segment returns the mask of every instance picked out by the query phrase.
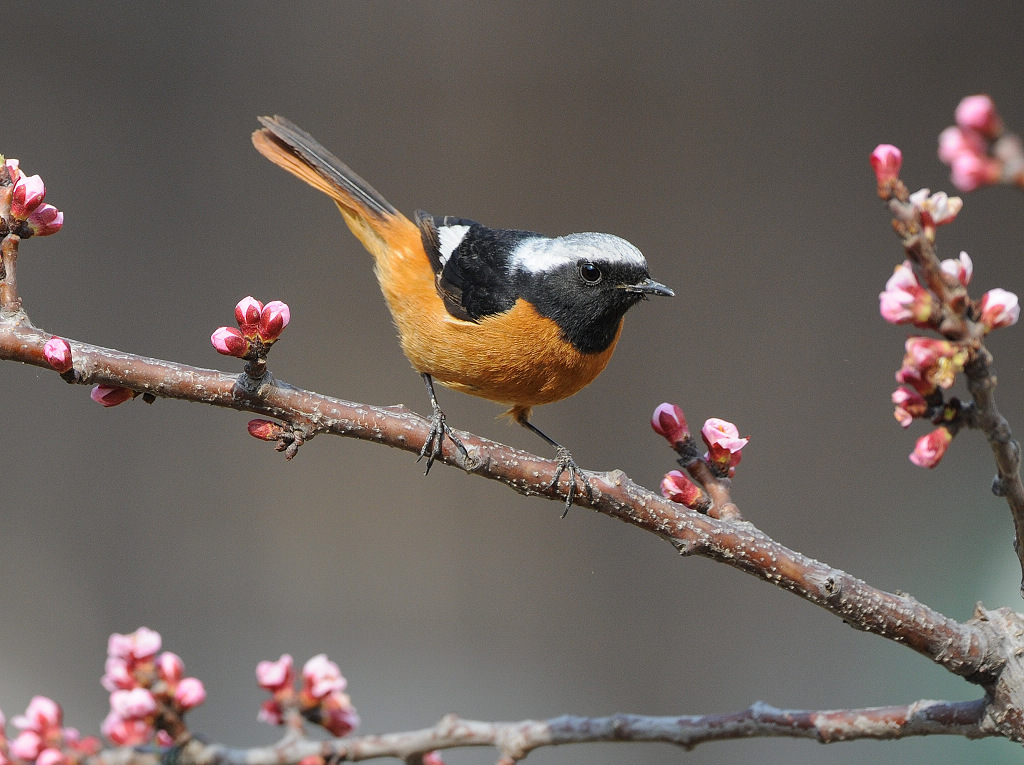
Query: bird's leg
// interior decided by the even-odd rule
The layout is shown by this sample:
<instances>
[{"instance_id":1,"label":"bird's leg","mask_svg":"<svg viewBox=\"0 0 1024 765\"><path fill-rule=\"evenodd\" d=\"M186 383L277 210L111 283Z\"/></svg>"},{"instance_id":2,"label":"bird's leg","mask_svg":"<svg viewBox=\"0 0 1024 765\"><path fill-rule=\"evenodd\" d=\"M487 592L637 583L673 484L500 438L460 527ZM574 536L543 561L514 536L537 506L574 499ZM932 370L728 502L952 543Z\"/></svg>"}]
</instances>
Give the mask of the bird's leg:
<instances>
[{"instance_id":1,"label":"bird's leg","mask_svg":"<svg viewBox=\"0 0 1024 765\"><path fill-rule=\"evenodd\" d=\"M446 423L445 415L438 404L434 390L431 376L425 372L421 374L426 385L432 409L432 415L430 420L431 428L417 461L427 456L425 475L428 474L434 460L442 455L443 440L447 436L468 461L469 456L465 447Z\"/></svg>"},{"instance_id":2,"label":"bird's leg","mask_svg":"<svg viewBox=\"0 0 1024 765\"><path fill-rule=\"evenodd\" d=\"M556 449L558 468L549 488L557 486L563 473L567 472L569 476L569 485L567 490L565 508L562 514L562 519L566 516L577 494L577 479L581 481L588 499L594 500L592 487L573 458L568 449L552 439L535 426L528 420L529 409L515 414L515 418L518 423L534 433Z\"/></svg>"}]
</instances>

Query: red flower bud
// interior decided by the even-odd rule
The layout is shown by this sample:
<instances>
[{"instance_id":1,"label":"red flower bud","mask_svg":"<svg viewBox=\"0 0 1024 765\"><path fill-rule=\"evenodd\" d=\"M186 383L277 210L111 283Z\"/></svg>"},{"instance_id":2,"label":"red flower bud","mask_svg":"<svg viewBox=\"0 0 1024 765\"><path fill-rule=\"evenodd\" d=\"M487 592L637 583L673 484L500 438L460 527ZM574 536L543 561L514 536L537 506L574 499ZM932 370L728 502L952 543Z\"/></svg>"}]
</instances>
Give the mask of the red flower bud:
<instances>
[{"instance_id":1,"label":"red flower bud","mask_svg":"<svg viewBox=\"0 0 1024 765\"><path fill-rule=\"evenodd\" d=\"M654 431L665 438L669 443L673 445L689 437L688 426L683 412L676 404L662 403L656 409L652 417L651 424Z\"/></svg>"},{"instance_id":2,"label":"red flower bud","mask_svg":"<svg viewBox=\"0 0 1024 765\"><path fill-rule=\"evenodd\" d=\"M266 343L270 343L276 341L290 320L290 309L286 304L280 301L272 301L264 306L260 314L257 332L261 339Z\"/></svg>"},{"instance_id":3,"label":"red flower bud","mask_svg":"<svg viewBox=\"0 0 1024 765\"><path fill-rule=\"evenodd\" d=\"M90 395L92 399L106 407L110 407L118 405L132 399L138 394L134 391L130 389L118 386L102 385L97 385L93 389Z\"/></svg>"},{"instance_id":4,"label":"red flower bud","mask_svg":"<svg viewBox=\"0 0 1024 765\"><path fill-rule=\"evenodd\" d=\"M235 306L235 314L236 320L243 334L250 337L254 336L256 332L256 328L259 322L261 313L264 307L263 303L248 295Z\"/></svg>"},{"instance_id":5,"label":"red flower bud","mask_svg":"<svg viewBox=\"0 0 1024 765\"><path fill-rule=\"evenodd\" d=\"M273 421L262 419L253 419L248 424L247 428L250 435L258 439L266 441L276 441L285 431L284 427L279 423ZM291 661L290 655L287 661ZM259 668L256 673L259 674ZM282 660L286 657L282 656Z\"/></svg>"},{"instance_id":6,"label":"red flower bud","mask_svg":"<svg viewBox=\"0 0 1024 765\"><path fill-rule=\"evenodd\" d=\"M245 356L249 349L249 342L238 329L229 327L220 327L211 335L211 342L216 350L222 354L241 358Z\"/></svg>"},{"instance_id":7,"label":"red flower bud","mask_svg":"<svg viewBox=\"0 0 1024 765\"><path fill-rule=\"evenodd\" d=\"M703 491L680 471L674 470L666 474L661 484L661 492L663 496L672 501L693 509L700 503L703 497Z\"/></svg>"},{"instance_id":8,"label":"red flower bud","mask_svg":"<svg viewBox=\"0 0 1024 765\"><path fill-rule=\"evenodd\" d=\"M11 215L14 219L25 220L43 201L46 191L42 178L38 174L31 176L21 176L14 185L11 202Z\"/></svg>"},{"instance_id":9,"label":"red flower bud","mask_svg":"<svg viewBox=\"0 0 1024 765\"><path fill-rule=\"evenodd\" d=\"M918 440L914 450L909 457L911 462L921 467L933 468L940 462L953 438L952 434L946 427L939 427Z\"/></svg>"},{"instance_id":10,"label":"red flower bud","mask_svg":"<svg viewBox=\"0 0 1024 765\"><path fill-rule=\"evenodd\" d=\"M56 233L62 228L64 220L64 214L51 204L41 204L29 216L26 223L34 236L46 236Z\"/></svg>"},{"instance_id":11,"label":"red flower bud","mask_svg":"<svg viewBox=\"0 0 1024 765\"><path fill-rule=\"evenodd\" d=\"M955 113L956 124L963 129L974 130L989 140L995 140L1002 131L1002 123L993 101L989 96L981 94L963 98L957 107Z\"/></svg>"},{"instance_id":12,"label":"red flower bud","mask_svg":"<svg viewBox=\"0 0 1024 765\"><path fill-rule=\"evenodd\" d=\"M72 357L70 345L64 339L55 336L46 342L43 349L44 356L49 364L57 371L62 374L72 368Z\"/></svg>"},{"instance_id":13,"label":"red flower bud","mask_svg":"<svg viewBox=\"0 0 1024 765\"><path fill-rule=\"evenodd\" d=\"M879 144L870 155L870 161L876 176L879 194L887 196L887 190L898 178L902 162L902 153L897 147L887 144Z\"/></svg>"}]
</instances>

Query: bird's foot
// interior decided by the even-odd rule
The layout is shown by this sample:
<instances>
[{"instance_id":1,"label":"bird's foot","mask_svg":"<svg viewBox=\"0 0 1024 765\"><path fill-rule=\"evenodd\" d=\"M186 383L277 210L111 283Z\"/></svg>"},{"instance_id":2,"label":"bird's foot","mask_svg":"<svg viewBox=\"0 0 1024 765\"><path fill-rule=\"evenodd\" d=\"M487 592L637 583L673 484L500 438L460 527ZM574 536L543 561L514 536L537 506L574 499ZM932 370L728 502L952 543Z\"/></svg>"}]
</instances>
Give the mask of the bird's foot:
<instances>
[{"instance_id":1,"label":"bird's foot","mask_svg":"<svg viewBox=\"0 0 1024 765\"><path fill-rule=\"evenodd\" d=\"M564 447L558 446L557 452L558 468L553 479L548 488L554 488L558 486L563 473L568 473L569 483L566 493L565 508L561 517L565 518L578 493L577 486L577 480L581 481L588 500L593 501L594 497L591 484L577 464L569 451Z\"/></svg>"},{"instance_id":2,"label":"bird's foot","mask_svg":"<svg viewBox=\"0 0 1024 765\"><path fill-rule=\"evenodd\" d=\"M424 475L427 475L435 460L441 457L443 452L443 441L447 437L464 456L468 462L469 456L466 448L447 423L444 413L439 407L435 406L430 420L431 428L421 450L417 462L427 456L426 468Z\"/></svg>"}]
</instances>

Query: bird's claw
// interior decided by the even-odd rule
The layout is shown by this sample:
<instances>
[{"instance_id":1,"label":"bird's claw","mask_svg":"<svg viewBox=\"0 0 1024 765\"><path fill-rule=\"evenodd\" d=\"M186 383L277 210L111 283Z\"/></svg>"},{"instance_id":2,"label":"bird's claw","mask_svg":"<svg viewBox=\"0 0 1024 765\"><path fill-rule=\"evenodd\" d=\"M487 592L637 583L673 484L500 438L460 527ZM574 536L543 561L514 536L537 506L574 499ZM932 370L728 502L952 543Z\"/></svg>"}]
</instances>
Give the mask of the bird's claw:
<instances>
[{"instance_id":1,"label":"bird's claw","mask_svg":"<svg viewBox=\"0 0 1024 765\"><path fill-rule=\"evenodd\" d=\"M435 460L441 457L443 452L443 442L446 436L464 456L468 461L469 457L467 449L459 438L455 436L453 430L447 425L444 413L438 408L434 408L430 421L431 428L421 450L417 462L427 457L426 467L424 475L427 475Z\"/></svg>"},{"instance_id":2,"label":"bird's claw","mask_svg":"<svg viewBox=\"0 0 1024 765\"><path fill-rule=\"evenodd\" d=\"M577 480L581 481L588 500L593 501L594 497L591 484L577 464L571 454L565 447L559 446L557 452L558 468L553 479L548 488L554 488L558 486L563 473L568 473L569 483L566 493L565 509L560 517L565 518L577 495Z\"/></svg>"}]
</instances>

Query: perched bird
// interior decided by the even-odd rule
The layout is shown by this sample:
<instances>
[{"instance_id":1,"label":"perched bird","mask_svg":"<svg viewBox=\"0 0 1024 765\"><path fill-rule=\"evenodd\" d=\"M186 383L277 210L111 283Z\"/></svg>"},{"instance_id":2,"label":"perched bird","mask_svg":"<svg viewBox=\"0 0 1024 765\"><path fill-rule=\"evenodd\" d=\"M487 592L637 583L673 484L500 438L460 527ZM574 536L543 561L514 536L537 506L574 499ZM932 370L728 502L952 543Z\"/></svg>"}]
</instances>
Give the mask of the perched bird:
<instances>
[{"instance_id":1,"label":"perched bird","mask_svg":"<svg viewBox=\"0 0 1024 765\"><path fill-rule=\"evenodd\" d=\"M431 430L419 457L427 456L427 470L441 453L445 436L466 456L466 448L450 429L436 398L432 381L509 406L507 415L557 449L559 468L552 486L568 471L567 510L575 495L579 470L569 451L535 427L529 420L532 407L568 398L593 381L607 365L620 334L625 311L649 295L674 295L671 289L649 278L647 263L638 249L620 237L599 233L581 233L552 238L528 231L495 229L467 219L416 212L413 222L307 133L283 117L260 117L263 128L253 133L253 144L266 158L333 198L351 231L374 257L377 278L395 323L404 353L425 381L432 407Z\"/></svg>"}]
</instances>

